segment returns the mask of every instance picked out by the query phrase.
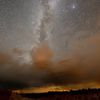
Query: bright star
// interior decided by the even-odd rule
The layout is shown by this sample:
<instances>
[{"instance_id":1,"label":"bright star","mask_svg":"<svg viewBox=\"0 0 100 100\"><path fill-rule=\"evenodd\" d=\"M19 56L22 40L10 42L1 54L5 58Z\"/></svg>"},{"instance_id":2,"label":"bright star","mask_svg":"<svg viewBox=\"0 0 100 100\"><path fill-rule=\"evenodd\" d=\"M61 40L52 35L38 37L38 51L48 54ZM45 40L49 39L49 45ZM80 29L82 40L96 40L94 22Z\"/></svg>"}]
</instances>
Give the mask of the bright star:
<instances>
[{"instance_id":1,"label":"bright star","mask_svg":"<svg viewBox=\"0 0 100 100\"><path fill-rule=\"evenodd\" d=\"M71 6L74 10L76 7L76 5L74 4Z\"/></svg>"},{"instance_id":2,"label":"bright star","mask_svg":"<svg viewBox=\"0 0 100 100\"><path fill-rule=\"evenodd\" d=\"M75 6L75 5L73 5L72 7L74 10Z\"/></svg>"}]
</instances>

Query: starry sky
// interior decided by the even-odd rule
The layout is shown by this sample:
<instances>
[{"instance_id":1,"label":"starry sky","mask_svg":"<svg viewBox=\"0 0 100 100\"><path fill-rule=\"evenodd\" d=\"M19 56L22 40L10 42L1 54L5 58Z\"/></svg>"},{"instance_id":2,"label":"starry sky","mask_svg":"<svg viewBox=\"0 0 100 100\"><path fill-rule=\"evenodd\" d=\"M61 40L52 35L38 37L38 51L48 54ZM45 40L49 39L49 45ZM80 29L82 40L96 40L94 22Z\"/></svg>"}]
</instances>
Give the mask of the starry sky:
<instances>
[{"instance_id":1,"label":"starry sky","mask_svg":"<svg viewBox=\"0 0 100 100\"><path fill-rule=\"evenodd\" d=\"M100 0L0 0L0 87L13 90L17 90L20 92L28 91L29 92L40 92L54 90L65 90L85 88L91 88L95 87L96 88L100 87L100 48L99 44L100 40Z\"/></svg>"}]
</instances>

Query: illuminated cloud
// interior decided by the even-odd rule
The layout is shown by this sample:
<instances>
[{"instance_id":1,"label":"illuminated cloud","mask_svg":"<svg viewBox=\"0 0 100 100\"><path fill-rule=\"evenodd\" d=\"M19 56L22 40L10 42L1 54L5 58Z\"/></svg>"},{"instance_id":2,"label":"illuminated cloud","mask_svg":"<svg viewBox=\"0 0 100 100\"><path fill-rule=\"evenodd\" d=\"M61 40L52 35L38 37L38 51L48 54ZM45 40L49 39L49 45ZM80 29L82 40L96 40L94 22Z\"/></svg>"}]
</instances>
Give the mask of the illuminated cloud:
<instances>
[{"instance_id":1,"label":"illuminated cloud","mask_svg":"<svg viewBox=\"0 0 100 100\"><path fill-rule=\"evenodd\" d=\"M31 87L41 87L53 85L58 86L67 86L71 84L87 84L93 82L100 83L99 77L100 77L99 72L100 74L100 67L99 69L100 64L99 59L100 59L99 50L100 52L99 42L100 38L99 34L97 34L81 41L76 39L75 38L71 40L68 48L73 50L69 51L70 58L65 58L58 60L57 59L55 63L53 60L54 54L52 50L47 46L49 45L36 48L33 48L30 52L31 60L31 64L19 64L21 63L21 59L20 58L17 60L12 57L11 54L6 54L5 52L1 52L0 54L2 58L2 60L0 57L0 80L1 78L0 84L3 88L4 87L11 89L19 89ZM87 45L87 49L83 48L86 44ZM59 57L59 56L60 55L56 56Z\"/></svg>"}]
</instances>

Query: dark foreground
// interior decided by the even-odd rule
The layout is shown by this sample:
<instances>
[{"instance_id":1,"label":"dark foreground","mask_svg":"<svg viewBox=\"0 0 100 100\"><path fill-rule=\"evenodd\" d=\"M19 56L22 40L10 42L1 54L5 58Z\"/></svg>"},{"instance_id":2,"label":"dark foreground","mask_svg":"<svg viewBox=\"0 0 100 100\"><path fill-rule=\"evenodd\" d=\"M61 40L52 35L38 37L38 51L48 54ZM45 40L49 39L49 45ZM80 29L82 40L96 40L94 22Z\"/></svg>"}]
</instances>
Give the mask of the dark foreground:
<instances>
[{"instance_id":1,"label":"dark foreground","mask_svg":"<svg viewBox=\"0 0 100 100\"><path fill-rule=\"evenodd\" d=\"M65 91L67 92L55 92L41 93L38 94L34 93L20 94L14 93L11 91L4 90L0 90L0 100L100 100L100 89L92 89L84 90L85 89L81 90L73 91L72 90L69 92Z\"/></svg>"},{"instance_id":2,"label":"dark foreground","mask_svg":"<svg viewBox=\"0 0 100 100\"><path fill-rule=\"evenodd\" d=\"M100 89L90 89L86 90L85 89L81 90L73 91L72 90L69 92L65 91L67 92L50 92L46 93L34 94L21 94L21 96L26 97L33 98L37 100L100 100Z\"/></svg>"}]
</instances>

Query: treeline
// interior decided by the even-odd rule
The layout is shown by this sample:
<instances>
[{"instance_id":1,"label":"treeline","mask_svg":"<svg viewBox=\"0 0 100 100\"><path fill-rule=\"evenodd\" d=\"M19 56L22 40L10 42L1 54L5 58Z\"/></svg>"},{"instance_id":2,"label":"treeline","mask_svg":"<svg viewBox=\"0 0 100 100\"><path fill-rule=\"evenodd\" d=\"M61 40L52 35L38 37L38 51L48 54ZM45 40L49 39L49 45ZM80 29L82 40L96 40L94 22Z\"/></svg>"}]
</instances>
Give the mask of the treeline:
<instances>
[{"instance_id":1,"label":"treeline","mask_svg":"<svg viewBox=\"0 0 100 100\"><path fill-rule=\"evenodd\" d=\"M85 97L89 95L91 96L91 94L94 94L98 97L100 94L100 89L91 89L87 88L89 89L75 90L70 90L69 92L67 91L57 92L59 91L52 91L45 93L21 93L20 95L24 97L33 98L38 99L39 98L50 97L54 97L57 96L55 97L67 96L65 97L72 96L76 96L74 97L78 96L76 97L81 97L83 94Z\"/></svg>"}]
</instances>

